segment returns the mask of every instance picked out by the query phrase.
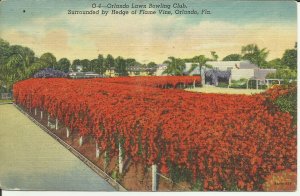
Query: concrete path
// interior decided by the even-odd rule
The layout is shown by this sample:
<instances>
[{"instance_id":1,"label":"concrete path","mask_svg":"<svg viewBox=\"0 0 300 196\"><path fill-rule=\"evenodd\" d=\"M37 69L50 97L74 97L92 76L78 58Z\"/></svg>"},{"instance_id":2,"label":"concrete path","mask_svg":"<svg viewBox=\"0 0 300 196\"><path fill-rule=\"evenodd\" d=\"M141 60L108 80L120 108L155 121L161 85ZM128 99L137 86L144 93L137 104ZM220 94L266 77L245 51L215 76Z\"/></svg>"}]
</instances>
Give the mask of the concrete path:
<instances>
[{"instance_id":1,"label":"concrete path","mask_svg":"<svg viewBox=\"0 0 300 196\"><path fill-rule=\"evenodd\" d=\"M19 189L24 190L55 190L59 191L68 190L97 191L114 191L114 188L103 179L95 173L66 149L36 125L20 112L10 103L5 105L0 105L0 188L7 190Z\"/></svg>"}]
</instances>

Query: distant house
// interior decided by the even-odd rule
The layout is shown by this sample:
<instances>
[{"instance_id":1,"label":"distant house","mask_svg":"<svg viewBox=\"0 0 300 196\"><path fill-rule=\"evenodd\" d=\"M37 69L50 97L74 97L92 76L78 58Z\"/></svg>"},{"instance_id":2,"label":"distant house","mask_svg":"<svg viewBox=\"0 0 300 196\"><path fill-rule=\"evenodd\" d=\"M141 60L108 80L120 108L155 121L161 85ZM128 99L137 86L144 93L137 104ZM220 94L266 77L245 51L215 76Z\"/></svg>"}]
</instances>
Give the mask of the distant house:
<instances>
[{"instance_id":1,"label":"distant house","mask_svg":"<svg viewBox=\"0 0 300 196\"><path fill-rule=\"evenodd\" d=\"M74 78L99 78L103 77L103 76L94 72L71 72L67 75L69 75L69 77Z\"/></svg>"},{"instance_id":2,"label":"distant house","mask_svg":"<svg viewBox=\"0 0 300 196\"><path fill-rule=\"evenodd\" d=\"M83 70L83 66L81 65L76 65L76 72L82 72Z\"/></svg>"},{"instance_id":3,"label":"distant house","mask_svg":"<svg viewBox=\"0 0 300 196\"><path fill-rule=\"evenodd\" d=\"M155 72L157 68L151 68L143 66L135 65L136 66L131 66L126 69L130 77L131 76L145 76L152 75L149 73L155 73Z\"/></svg>"},{"instance_id":4,"label":"distant house","mask_svg":"<svg viewBox=\"0 0 300 196\"><path fill-rule=\"evenodd\" d=\"M114 67L110 67L112 68L106 70L104 74L105 76L109 77L113 77L117 76L117 75L114 70L116 69Z\"/></svg>"}]
</instances>

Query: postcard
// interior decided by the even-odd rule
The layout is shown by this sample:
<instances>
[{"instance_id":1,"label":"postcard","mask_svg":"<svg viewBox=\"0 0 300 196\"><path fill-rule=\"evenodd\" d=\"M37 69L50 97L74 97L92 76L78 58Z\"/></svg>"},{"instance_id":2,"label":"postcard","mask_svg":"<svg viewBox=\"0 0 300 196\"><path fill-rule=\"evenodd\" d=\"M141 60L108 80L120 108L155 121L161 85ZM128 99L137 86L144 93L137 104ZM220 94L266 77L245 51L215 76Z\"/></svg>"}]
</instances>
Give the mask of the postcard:
<instances>
[{"instance_id":1,"label":"postcard","mask_svg":"<svg viewBox=\"0 0 300 196\"><path fill-rule=\"evenodd\" d=\"M39 191L124 191L206 192L210 191L239 192L274 192L292 192L297 190L297 3L293 1L249 1L227 0L221 1L199 0L48 0L0 0L0 188L4 190Z\"/></svg>"}]
</instances>

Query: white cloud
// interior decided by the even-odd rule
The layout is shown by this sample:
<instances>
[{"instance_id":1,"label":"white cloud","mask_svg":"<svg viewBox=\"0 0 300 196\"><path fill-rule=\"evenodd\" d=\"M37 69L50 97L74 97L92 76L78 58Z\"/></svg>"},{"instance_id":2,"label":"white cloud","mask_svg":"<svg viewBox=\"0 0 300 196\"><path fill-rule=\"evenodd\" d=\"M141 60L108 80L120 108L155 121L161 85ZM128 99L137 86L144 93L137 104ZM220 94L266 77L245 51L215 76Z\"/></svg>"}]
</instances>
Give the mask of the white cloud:
<instances>
[{"instance_id":1,"label":"white cloud","mask_svg":"<svg viewBox=\"0 0 300 196\"><path fill-rule=\"evenodd\" d=\"M239 53L242 46L251 43L256 43L260 48L267 47L270 51L270 59L277 57L281 57L285 49L292 48L296 39L296 26L292 25L276 23L270 24L251 24L240 25L219 21L201 21L197 24L188 23L183 17L173 16L163 17L155 15L141 16L119 16L71 15L63 14L54 18L36 18L30 23L15 29L8 29L3 31L2 37L13 43L23 44L30 47L40 54L49 51L53 53L60 58L65 56L71 59L80 58L95 58L99 53L106 54L120 55L126 57L133 57L141 61L147 61L154 60L157 62L161 62L169 56L190 57L200 54L209 55L212 50L217 52L221 58L232 53Z\"/></svg>"}]
</instances>

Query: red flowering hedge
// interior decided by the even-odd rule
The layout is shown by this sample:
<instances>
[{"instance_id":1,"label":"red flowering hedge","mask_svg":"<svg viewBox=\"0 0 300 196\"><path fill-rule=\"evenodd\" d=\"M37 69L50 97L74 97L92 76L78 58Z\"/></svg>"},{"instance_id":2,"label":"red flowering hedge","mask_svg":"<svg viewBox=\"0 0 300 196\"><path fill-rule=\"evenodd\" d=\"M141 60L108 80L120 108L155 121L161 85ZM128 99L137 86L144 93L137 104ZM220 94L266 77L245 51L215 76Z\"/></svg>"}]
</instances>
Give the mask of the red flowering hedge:
<instances>
[{"instance_id":1,"label":"red flowering hedge","mask_svg":"<svg viewBox=\"0 0 300 196\"><path fill-rule=\"evenodd\" d=\"M265 178L271 173L285 170L296 171L296 137L291 115L270 107L266 102L266 97L261 94L249 96L243 95L206 94L188 92L175 89L171 90L148 87L137 85L128 85L108 82L99 79L72 80L68 79L30 79L14 84L14 95L16 103L26 108L39 108L50 113L51 116L57 118L73 131L78 131L82 136L91 135L97 140L102 151L106 150L112 156L118 154L118 143L120 142L127 158L146 165L157 164L163 173L169 173L175 164L178 170L191 171L193 182L200 181L204 190L232 190L232 186L242 190L261 190Z\"/></svg>"},{"instance_id":2,"label":"red flowering hedge","mask_svg":"<svg viewBox=\"0 0 300 196\"><path fill-rule=\"evenodd\" d=\"M284 85L276 85L269 89L264 93L265 96L271 100L274 101L281 96L284 96L293 93L297 94L297 87L296 83L290 83L292 84Z\"/></svg>"},{"instance_id":3,"label":"red flowering hedge","mask_svg":"<svg viewBox=\"0 0 300 196\"><path fill-rule=\"evenodd\" d=\"M170 86L174 88L175 88L180 84L191 85L200 83L200 76L152 76L148 76L146 77L143 76L139 77L119 77L104 79L99 79L97 80L102 80L104 82L117 83L121 84L136 85L153 87L157 87Z\"/></svg>"}]
</instances>

